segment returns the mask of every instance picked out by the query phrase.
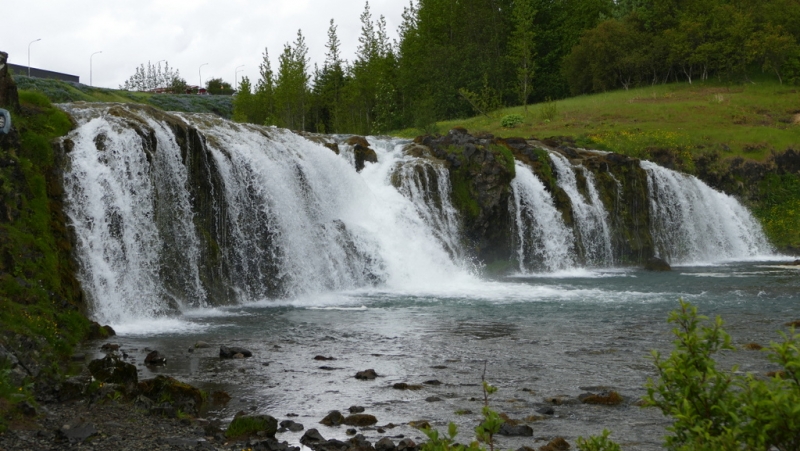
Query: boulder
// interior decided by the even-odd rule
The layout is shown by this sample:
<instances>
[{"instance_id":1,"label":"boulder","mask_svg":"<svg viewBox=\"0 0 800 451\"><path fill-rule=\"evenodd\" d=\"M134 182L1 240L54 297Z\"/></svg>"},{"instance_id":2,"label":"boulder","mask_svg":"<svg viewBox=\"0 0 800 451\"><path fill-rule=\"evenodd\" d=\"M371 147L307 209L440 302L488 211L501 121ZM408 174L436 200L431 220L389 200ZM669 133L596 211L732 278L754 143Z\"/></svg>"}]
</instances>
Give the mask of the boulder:
<instances>
[{"instance_id":1,"label":"boulder","mask_svg":"<svg viewBox=\"0 0 800 451\"><path fill-rule=\"evenodd\" d=\"M352 414L345 417L343 423L350 426L358 426L360 427L373 425L377 423L377 418L373 415L358 413L360 414Z\"/></svg>"},{"instance_id":2,"label":"boulder","mask_svg":"<svg viewBox=\"0 0 800 451\"><path fill-rule=\"evenodd\" d=\"M342 413L337 410L333 410L320 421L321 424L328 426L337 426L343 423L345 419Z\"/></svg>"},{"instance_id":3,"label":"boulder","mask_svg":"<svg viewBox=\"0 0 800 451\"><path fill-rule=\"evenodd\" d=\"M291 420L285 420L280 422L280 427L288 430L292 432L298 432L304 429L304 427L302 424L295 422Z\"/></svg>"},{"instance_id":4,"label":"boulder","mask_svg":"<svg viewBox=\"0 0 800 451\"><path fill-rule=\"evenodd\" d=\"M197 415L204 403L205 398L204 394L200 389L188 384L167 376L160 375L155 378L143 381L139 383L139 390L142 395L152 400L168 399L171 406L185 413L192 415Z\"/></svg>"},{"instance_id":5,"label":"boulder","mask_svg":"<svg viewBox=\"0 0 800 451\"><path fill-rule=\"evenodd\" d=\"M317 429L313 428L306 431L299 441L303 445L313 449L315 448L315 446L326 441L326 439L321 435Z\"/></svg>"},{"instance_id":6,"label":"boulder","mask_svg":"<svg viewBox=\"0 0 800 451\"><path fill-rule=\"evenodd\" d=\"M348 410L351 414L362 413L366 410L365 409L363 406L350 406Z\"/></svg>"},{"instance_id":7,"label":"boulder","mask_svg":"<svg viewBox=\"0 0 800 451\"><path fill-rule=\"evenodd\" d=\"M609 405L620 405L623 401L623 397L615 391L612 390L608 391L604 391L596 394L594 393L584 393L578 396L578 398L582 403L586 404Z\"/></svg>"},{"instance_id":8,"label":"boulder","mask_svg":"<svg viewBox=\"0 0 800 451\"><path fill-rule=\"evenodd\" d=\"M252 352L244 348L238 347L234 347L220 346L219 354L220 358L236 358L237 354L241 354L241 358L248 357L252 357Z\"/></svg>"},{"instance_id":9,"label":"boulder","mask_svg":"<svg viewBox=\"0 0 800 451\"><path fill-rule=\"evenodd\" d=\"M92 321L90 324L90 328L86 338L88 340L92 340L105 339L116 335L114 329L107 325L103 326L96 322Z\"/></svg>"},{"instance_id":10,"label":"boulder","mask_svg":"<svg viewBox=\"0 0 800 451\"><path fill-rule=\"evenodd\" d=\"M233 438L257 434L261 436L274 437L278 429L278 420L269 415L236 415L225 432L226 437Z\"/></svg>"},{"instance_id":11,"label":"boulder","mask_svg":"<svg viewBox=\"0 0 800 451\"><path fill-rule=\"evenodd\" d=\"M505 436L519 436L528 437L533 436L533 430L529 425L522 424L513 425L507 422L502 424L498 433Z\"/></svg>"},{"instance_id":12,"label":"boulder","mask_svg":"<svg viewBox=\"0 0 800 451\"><path fill-rule=\"evenodd\" d=\"M374 446L376 451L395 451L396 446L392 440L388 437L384 437L377 441Z\"/></svg>"},{"instance_id":13,"label":"boulder","mask_svg":"<svg viewBox=\"0 0 800 451\"><path fill-rule=\"evenodd\" d=\"M378 376L374 369L366 369L368 370L361 371L356 373L355 378L361 380L373 380Z\"/></svg>"},{"instance_id":14,"label":"boulder","mask_svg":"<svg viewBox=\"0 0 800 451\"><path fill-rule=\"evenodd\" d=\"M314 357L314 360L321 361L330 361L337 360L333 357L327 357L322 355L318 355Z\"/></svg>"},{"instance_id":15,"label":"boulder","mask_svg":"<svg viewBox=\"0 0 800 451\"><path fill-rule=\"evenodd\" d=\"M418 447L416 443L411 439L409 438L404 438L398 443L396 447L396 451L417 451Z\"/></svg>"},{"instance_id":16,"label":"boulder","mask_svg":"<svg viewBox=\"0 0 800 451\"><path fill-rule=\"evenodd\" d=\"M671 271L671 266L666 261L658 257L652 257L646 261L644 265L644 269L650 271Z\"/></svg>"},{"instance_id":17,"label":"boulder","mask_svg":"<svg viewBox=\"0 0 800 451\"><path fill-rule=\"evenodd\" d=\"M149 366L159 366L166 365L166 357L161 354L156 349L147 355L144 361L145 364Z\"/></svg>"},{"instance_id":18,"label":"boulder","mask_svg":"<svg viewBox=\"0 0 800 451\"><path fill-rule=\"evenodd\" d=\"M71 444L75 444L80 443L91 437L99 434L95 426L90 423L80 422L75 424L67 424L58 429L58 436L64 440L68 441Z\"/></svg>"},{"instance_id":19,"label":"boulder","mask_svg":"<svg viewBox=\"0 0 800 451\"><path fill-rule=\"evenodd\" d=\"M347 451L375 451L375 449L371 443L361 434L358 434L347 441L351 444Z\"/></svg>"},{"instance_id":20,"label":"boulder","mask_svg":"<svg viewBox=\"0 0 800 451\"><path fill-rule=\"evenodd\" d=\"M136 367L132 364L125 362L115 355L107 355L105 358L93 360L88 364L88 368L94 378L101 382L111 383L123 385L128 389L135 387L138 382L138 373Z\"/></svg>"}]
</instances>

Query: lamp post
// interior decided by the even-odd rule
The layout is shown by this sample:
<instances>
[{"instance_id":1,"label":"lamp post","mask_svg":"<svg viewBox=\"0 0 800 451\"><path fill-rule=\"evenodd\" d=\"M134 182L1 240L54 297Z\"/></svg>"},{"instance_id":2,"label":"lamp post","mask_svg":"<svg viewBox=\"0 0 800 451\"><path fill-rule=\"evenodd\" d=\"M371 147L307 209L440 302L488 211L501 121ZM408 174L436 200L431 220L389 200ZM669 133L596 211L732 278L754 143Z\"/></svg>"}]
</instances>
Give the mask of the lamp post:
<instances>
[{"instance_id":1,"label":"lamp post","mask_svg":"<svg viewBox=\"0 0 800 451\"><path fill-rule=\"evenodd\" d=\"M92 60L93 56L97 54L102 53L102 51L98 51L93 53L90 55L90 86L93 86L92 77L93 72L92 67Z\"/></svg>"},{"instance_id":2,"label":"lamp post","mask_svg":"<svg viewBox=\"0 0 800 451\"><path fill-rule=\"evenodd\" d=\"M198 71L200 82L199 88L202 88L202 78L201 71L202 67L209 64L210 63L205 63L201 65L200 64Z\"/></svg>"},{"instance_id":3,"label":"lamp post","mask_svg":"<svg viewBox=\"0 0 800 451\"><path fill-rule=\"evenodd\" d=\"M31 67L30 62L30 45L36 42L41 41L41 38L39 38L35 40L30 42L28 46L28 77L30 77L30 71Z\"/></svg>"},{"instance_id":4,"label":"lamp post","mask_svg":"<svg viewBox=\"0 0 800 451\"><path fill-rule=\"evenodd\" d=\"M238 73L240 68L245 67L245 65L241 65L237 67L236 66L235 72L234 85L234 89L237 89L238 84L237 79L238 81Z\"/></svg>"}]
</instances>

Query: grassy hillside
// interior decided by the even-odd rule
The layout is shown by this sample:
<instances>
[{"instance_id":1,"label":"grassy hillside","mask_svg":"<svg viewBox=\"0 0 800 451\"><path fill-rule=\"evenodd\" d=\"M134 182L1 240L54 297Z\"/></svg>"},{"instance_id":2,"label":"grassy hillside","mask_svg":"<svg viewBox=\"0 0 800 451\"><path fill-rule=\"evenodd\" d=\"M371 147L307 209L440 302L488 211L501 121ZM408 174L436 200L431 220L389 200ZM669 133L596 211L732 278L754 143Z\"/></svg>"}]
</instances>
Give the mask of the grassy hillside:
<instances>
[{"instance_id":1,"label":"grassy hillside","mask_svg":"<svg viewBox=\"0 0 800 451\"><path fill-rule=\"evenodd\" d=\"M232 117L233 109L232 96L188 95L156 94L92 87L86 85L61 81L22 76L15 76L14 80L21 91L35 91L43 94L54 103L63 103L80 101L91 102L105 102L138 103L148 104L167 111L175 111L205 113L212 113L228 119Z\"/></svg>"},{"instance_id":2,"label":"grassy hillside","mask_svg":"<svg viewBox=\"0 0 800 451\"><path fill-rule=\"evenodd\" d=\"M684 83L663 85L574 97L549 103L529 105L527 115L521 106L495 111L487 117L483 115L438 123L438 129L443 131L460 125L473 132L488 132L502 137L515 136L543 138L553 136L570 136L583 146L644 157L648 148L665 147L685 149L690 152L718 150L725 156L741 155L761 161L773 151L782 151L790 147L800 147L800 88L766 81L747 85L727 86L711 82L690 84ZM514 114L522 116L522 123L511 128L501 126L503 118ZM418 134L419 130L408 129L399 133L405 136Z\"/></svg>"},{"instance_id":3,"label":"grassy hillside","mask_svg":"<svg viewBox=\"0 0 800 451\"><path fill-rule=\"evenodd\" d=\"M649 159L704 178L714 186L740 196L760 219L770 239L781 248L800 253L800 174L773 164L775 154L791 149L800 150L800 88L769 81L759 81L750 84L728 85L712 82L679 83L588 95L528 106L527 115L522 107L513 107L466 119L439 122L432 128L442 132L459 125L474 133L487 132L502 137L571 137L580 147L612 151L635 157ZM748 161L762 162L767 175L754 177L747 173ZM397 133L402 136L412 137L420 133L416 128ZM515 114L520 123L512 127L502 127Z\"/></svg>"}]
</instances>

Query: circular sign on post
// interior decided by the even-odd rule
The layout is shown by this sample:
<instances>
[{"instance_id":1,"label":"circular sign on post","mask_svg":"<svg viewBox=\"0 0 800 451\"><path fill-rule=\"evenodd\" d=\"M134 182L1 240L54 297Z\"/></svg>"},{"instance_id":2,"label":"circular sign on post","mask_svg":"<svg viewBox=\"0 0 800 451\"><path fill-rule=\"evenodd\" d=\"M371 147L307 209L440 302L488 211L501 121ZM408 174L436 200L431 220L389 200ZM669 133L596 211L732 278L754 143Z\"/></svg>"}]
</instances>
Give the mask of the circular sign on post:
<instances>
[{"instance_id":1,"label":"circular sign on post","mask_svg":"<svg viewBox=\"0 0 800 451\"><path fill-rule=\"evenodd\" d=\"M8 111L4 109L0 109L0 133L6 134L10 131L11 125L11 117Z\"/></svg>"}]
</instances>

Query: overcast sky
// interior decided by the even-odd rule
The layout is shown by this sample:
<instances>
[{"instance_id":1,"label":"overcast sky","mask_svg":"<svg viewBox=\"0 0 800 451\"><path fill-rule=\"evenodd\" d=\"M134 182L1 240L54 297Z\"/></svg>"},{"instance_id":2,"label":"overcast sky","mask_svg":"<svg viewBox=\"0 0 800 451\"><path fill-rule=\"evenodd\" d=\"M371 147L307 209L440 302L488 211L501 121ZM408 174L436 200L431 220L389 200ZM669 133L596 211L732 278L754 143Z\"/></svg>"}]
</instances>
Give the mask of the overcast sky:
<instances>
[{"instance_id":1,"label":"overcast sky","mask_svg":"<svg viewBox=\"0 0 800 451\"><path fill-rule=\"evenodd\" d=\"M203 0L104 0L7 0L1 8L0 50L9 53L9 63L27 66L29 42L42 38L30 46L30 63L32 67L78 75L82 83L89 84L91 53L103 51L92 58L92 81L94 86L116 88L131 76L140 64L167 60L190 85L199 83L199 69L202 64L202 81L217 77L233 84L237 66L244 65L237 74L255 80L259 75L258 68L265 46L269 49L273 70L277 69L277 57L286 42L294 42L298 28L302 30L308 46L311 63L323 64L330 18L337 24L344 58L352 62L360 32L360 17L366 3L361 0L228 0L223 2ZM373 19L385 15L390 38L396 39L402 12L408 0L369 0Z\"/></svg>"}]
</instances>

